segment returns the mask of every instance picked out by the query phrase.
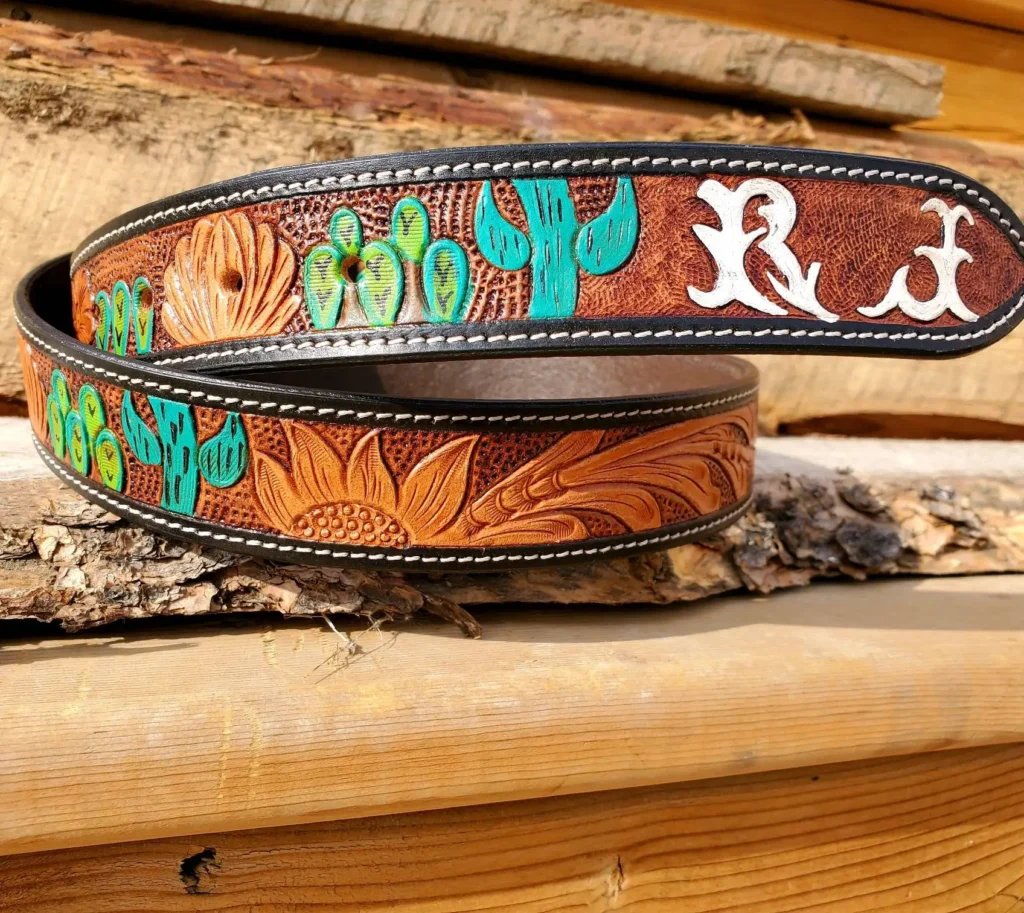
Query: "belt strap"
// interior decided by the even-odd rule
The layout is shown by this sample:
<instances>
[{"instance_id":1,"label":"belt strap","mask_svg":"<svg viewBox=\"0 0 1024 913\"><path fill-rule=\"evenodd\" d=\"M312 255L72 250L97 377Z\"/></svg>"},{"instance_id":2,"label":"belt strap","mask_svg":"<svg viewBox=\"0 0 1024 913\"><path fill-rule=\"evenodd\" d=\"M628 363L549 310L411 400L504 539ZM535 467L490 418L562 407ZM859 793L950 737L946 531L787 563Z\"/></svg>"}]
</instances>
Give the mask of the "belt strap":
<instances>
[{"instance_id":1,"label":"belt strap","mask_svg":"<svg viewBox=\"0 0 1024 913\"><path fill-rule=\"evenodd\" d=\"M253 554L314 563L464 567L517 566L637 552L718 530L744 512L751 493L757 373L721 351L801 351L928 355L968 352L1000 338L1020 320L1024 306L1024 225L996 195L962 175L935 166L822 152L712 145L614 144L448 150L281 169L206 187L133 211L96 231L74 255L36 269L20 286L17 303L30 415L44 458L61 477L115 512L168 534Z\"/></svg>"}]
</instances>

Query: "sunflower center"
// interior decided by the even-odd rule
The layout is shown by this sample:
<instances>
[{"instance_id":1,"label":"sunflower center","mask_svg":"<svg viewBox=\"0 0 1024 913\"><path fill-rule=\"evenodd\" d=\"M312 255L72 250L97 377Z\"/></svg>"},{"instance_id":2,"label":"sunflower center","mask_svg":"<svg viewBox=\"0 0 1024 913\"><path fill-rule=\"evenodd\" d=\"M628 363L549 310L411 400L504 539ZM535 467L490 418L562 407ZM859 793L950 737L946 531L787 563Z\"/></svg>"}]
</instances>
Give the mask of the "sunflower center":
<instances>
[{"instance_id":1,"label":"sunflower center","mask_svg":"<svg viewBox=\"0 0 1024 913\"><path fill-rule=\"evenodd\" d=\"M409 543L408 533L397 520L374 507L352 502L346 502L315 507L293 521L291 533L297 537L312 540L353 545L402 547Z\"/></svg>"}]
</instances>

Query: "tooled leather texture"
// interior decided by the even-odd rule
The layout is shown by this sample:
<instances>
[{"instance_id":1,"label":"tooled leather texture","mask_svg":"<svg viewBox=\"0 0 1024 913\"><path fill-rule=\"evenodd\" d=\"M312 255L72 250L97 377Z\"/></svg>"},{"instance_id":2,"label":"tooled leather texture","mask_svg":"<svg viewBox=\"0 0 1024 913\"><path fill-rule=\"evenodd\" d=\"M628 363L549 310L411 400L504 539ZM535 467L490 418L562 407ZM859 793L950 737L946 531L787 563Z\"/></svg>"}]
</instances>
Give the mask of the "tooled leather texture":
<instances>
[{"instance_id":1,"label":"tooled leather texture","mask_svg":"<svg viewBox=\"0 0 1024 913\"><path fill-rule=\"evenodd\" d=\"M16 300L30 417L43 457L61 478L118 514L163 532L252 554L315 563L486 568L624 554L686 540L733 521L751 498L756 420L756 373L735 359L713 359L702 390L578 401L556 389L474 391L470 399L412 399L331 387L331 364L481 355L768 348L934 354L969 351L1008 333L1024 312L1024 255L1020 222L996 196L970 180L940 168L830 153L709 146L650 146L457 150L288 169L201 189L128 214L87 239L73 260L43 266L24 281ZM275 381L274 369L314 370L292 386Z\"/></svg>"},{"instance_id":2,"label":"tooled leather texture","mask_svg":"<svg viewBox=\"0 0 1024 913\"><path fill-rule=\"evenodd\" d=\"M684 328L702 320L711 332L662 333L662 343L706 344L718 325L736 348L760 345L759 326L806 345L836 347L847 342L899 349L902 338L949 339L948 327L986 343L994 319L1018 320L1024 288L1024 254L1015 216L983 192L922 164L906 171L845 167L843 177L795 172L782 162L771 172L672 174L589 175L497 177L456 177L303 193L237 206L151 228L106 246L87 245L78 259L72 284L77 338L110 349L115 344L103 312L114 289L144 282L154 315L144 354L244 340L374 331L387 335L406 327L442 334L518 320L548 333L567 320L574 328L662 320ZM848 179L854 171L907 177L902 184ZM359 280L384 270L377 303ZM332 228L341 213L349 230L340 244ZM449 278L464 264L466 280L460 290ZM125 332L126 354L137 353L139 341ZM738 271L747 291L726 280ZM584 234L594 257L579 254Z\"/></svg>"}]
</instances>

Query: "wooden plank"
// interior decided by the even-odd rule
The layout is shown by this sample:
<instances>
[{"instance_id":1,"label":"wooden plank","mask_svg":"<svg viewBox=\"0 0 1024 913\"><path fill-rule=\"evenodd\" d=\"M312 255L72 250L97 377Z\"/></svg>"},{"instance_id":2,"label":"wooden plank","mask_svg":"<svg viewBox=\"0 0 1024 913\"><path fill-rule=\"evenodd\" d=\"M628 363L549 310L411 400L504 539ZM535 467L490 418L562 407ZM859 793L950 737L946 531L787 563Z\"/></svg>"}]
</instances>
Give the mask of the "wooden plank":
<instances>
[{"instance_id":1,"label":"wooden plank","mask_svg":"<svg viewBox=\"0 0 1024 913\"><path fill-rule=\"evenodd\" d=\"M610 78L625 77L675 89L709 91L732 96L769 100L813 111L884 123L900 123L937 115L942 91L942 67L931 63L790 39L753 30L710 24L702 20L624 7L594 0L518 0L513 4L495 4L480 0L451 0L440 6L430 0L355 0L342 4L320 0L176 0L160 3L160 9L211 12L286 24L326 35L356 35L425 47L434 52L448 50L533 63L543 63Z\"/></svg>"},{"instance_id":2,"label":"wooden plank","mask_svg":"<svg viewBox=\"0 0 1024 913\"><path fill-rule=\"evenodd\" d=\"M47 620L73 631L128 618L269 611L295 615L344 613L393 622L432 612L460 625L470 635L480 635L474 607L495 603L593 603L611 605L691 601L739 588L762 593L842 576L859 580L872 576L974 574L1024 570L1024 444L848 441L839 449L833 440L808 438L762 439L759 446L755 504L738 525L706 542L690 544L638 558L522 572L433 575L323 570L238 558L214 550L168 542L94 508L52 477L31 446L24 419L0 419L0 438L8 442L0 455L0 621Z\"/></svg>"},{"instance_id":3,"label":"wooden plank","mask_svg":"<svg viewBox=\"0 0 1024 913\"><path fill-rule=\"evenodd\" d=\"M941 65L946 71L940 113L914 126L932 131L1009 142L1024 142L1024 117L1016 100L1024 95L1024 34L906 8L916 2L879 4L854 0L798 0L784 3L766 3L761 0L613 0L635 14L697 18L709 24L771 33L778 36L847 49L908 57L914 61ZM303 0L174 0L180 8L192 11L214 11L227 16L301 29L311 36L328 34L353 5ZM588 15L596 4L568 3L554 6L555 16L547 15L552 3L543 3L544 12L536 19L551 25L552 37L533 39L554 45L565 33L588 32L589 47L623 46L623 27L610 28L593 37L601 18ZM355 3L357 20L375 22L378 11L387 11L388 4ZM392 22L391 40L401 39L406 24L418 31L430 17ZM482 39L492 54L504 57L506 38L487 33ZM491 6L490 17L475 17L480 24L493 22L509 5ZM1012 0L993 0L1003 7L1002 15L1019 16ZM568 8L569 22L561 29L557 11ZM580 66L566 57L562 66ZM656 43L667 45L658 31ZM358 13L365 6L371 13ZM943 0L949 6L958 0Z\"/></svg>"},{"instance_id":4,"label":"wooden plank","mask_svg":"<svg viewBox=\"0 0 1024 913\"><path fill-rule=\"evenodd\" d=\"M500 91L456 85L456 73L441 67L325 49L309 61L310 49L294 45L47 10L37 13L67 22L68 28L0 21L0 141L7 167L0 169L0 235L7 241L0 269L0 404L23 409L23 391L10 300L17 278L41 259L66 251L105 219L171 192L262 168L314 159L448 145L555 140L682 139L795 144L932 160L983 179L1019 210L1024 210L1024 150L808 122L795 118L769 121L683 100L510 77L493 78ZM890 407L897 390L902 412L993 419L1024 426L1024 364L1019 337L1011 336L991 349L955 363L849 359L840 371L801 372L804 361L787 357L766 363L763 412L773 424L844 411ZM96 31L105 24L138 32L135 36ZM860 391L877 391L866 405L852 398ZM401 71L401 80L380 74Z\"/></svg>"},{"instance_id":5,"label":"wooden plank","mask_svg":"<svg viewBox=\"0 0 1024 913\"><path fill-rule=\"evenodd\" d=\"M698 610L671 607L632 612L500 610L487 619L488 638L471 642L430 624L340 638L318 622L281 622L222 630L182 627L96 636L5 642L0 650L0 693L17 698L0 701L0 854L356 817L659 784L1024 740L1024 637L1019 612L1024 577L1003 576L801 590L769 602L729 596Z\"/></svg>"},{"instance_id":6,"label":"wooden plank","mask_svg":"<svg viewBox=\"0 0 1024 913\"><path fill-rule=\"evenodd\" d=\"M895 0L892 5L898 7L965 22L994 26L1003 29L1024 32L1024 3L1019 0Z\"/></svg>"},{"instance_id":7,"label":"wooden plank","mask_svg":"<svg viewBox=\"0 0 1024 913\"><path fill-rule=\"evenodd\" d=\"M308 913L323 909L344 913L382 907L391 913L505 911L631 910L640 913L705 913L716 909L782 913L822 909L835 913L898 909L907 913L957 913L966 909L1007 913L1017 908L1024 878L1024 746L1013 746L933 753L892 760L802 769L693 784L319 824L12 856L0 859L0 906L10 913L96 913L131 913L135 911L256 910L266 913Z\"/></svg>"}]
</instances>

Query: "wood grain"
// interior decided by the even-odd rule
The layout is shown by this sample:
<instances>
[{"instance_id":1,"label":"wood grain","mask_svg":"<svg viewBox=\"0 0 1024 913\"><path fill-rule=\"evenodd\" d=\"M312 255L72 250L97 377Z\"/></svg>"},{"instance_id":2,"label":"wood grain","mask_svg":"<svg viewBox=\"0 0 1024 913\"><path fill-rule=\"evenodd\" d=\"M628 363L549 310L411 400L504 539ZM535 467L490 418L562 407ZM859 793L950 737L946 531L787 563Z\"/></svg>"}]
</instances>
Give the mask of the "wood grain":
<instances>
[{"instance_id":1,"label":"wood grain","mask_svg":"<svg viewBox=\"0 0 1024 913\"><path fill-rule=\"evenodd\" d=\"M489 637L477 642L430 624L340 638L319 622L281 622L231 629L176 628L111 635L7 642L0 649L0 693L18 698L0 702L0 854L626 788L1024 739L1024 640L1020 612L1024 576L808 589L767 601L729 597L698 608L663 608L631 612L506 610L484 616Z\"/></svg>"},{"instance_id":2,"label":"wood grain","mask_svg":"<svg viewBox=\"0 0 1024 913\"><path fill-rule=\"evenodd\" d=\"M552 64L603 77L628 77L676 89L710 91L725 95L770 100L814 111L885 123L899 123L937 115L942 91L943 67L932 63L802 41L762 32L591 0L519 0L515 3L495 4L480 0L449 0L441 6L428 0L357 0L342 4L321 0L163 0L160 9L233 15L303 28L324 35L366 36L442 50L453 50L520 61Z\"/></svg>"},{"instance_id":3,"label":"wood grain","mask_svg":"<svg viewBox=\"0 0 1024 913\"><path fill-rule=\"evenodd\" d=\"M0 858L0 907L11 913L42 913L58 909L71 913L172 913L201 910L257 910L268 913L386 909L395 913L468 913L499 909L527 913L629 909L641 913L700 913L755 910L759 913L898 911L905 913L1012 913L1020 908L1024 870L1024 745L1008 746L786 771L707 782L257 831L205 834L184 838Z\"/></svg>"}]
</instances>

